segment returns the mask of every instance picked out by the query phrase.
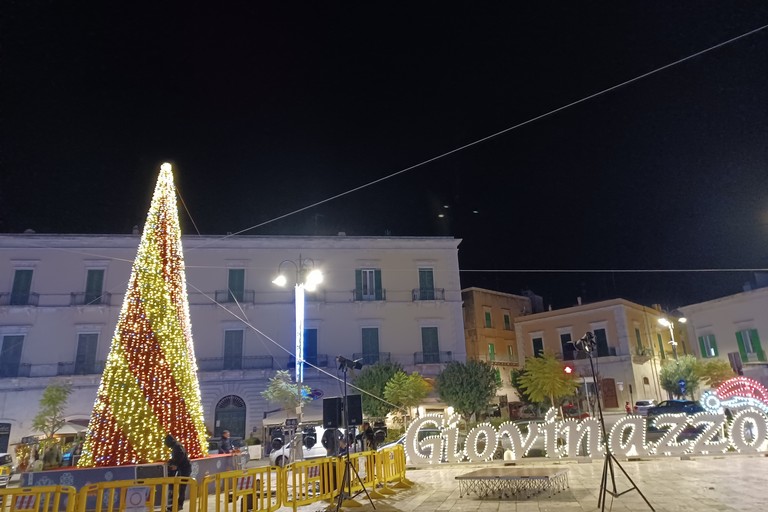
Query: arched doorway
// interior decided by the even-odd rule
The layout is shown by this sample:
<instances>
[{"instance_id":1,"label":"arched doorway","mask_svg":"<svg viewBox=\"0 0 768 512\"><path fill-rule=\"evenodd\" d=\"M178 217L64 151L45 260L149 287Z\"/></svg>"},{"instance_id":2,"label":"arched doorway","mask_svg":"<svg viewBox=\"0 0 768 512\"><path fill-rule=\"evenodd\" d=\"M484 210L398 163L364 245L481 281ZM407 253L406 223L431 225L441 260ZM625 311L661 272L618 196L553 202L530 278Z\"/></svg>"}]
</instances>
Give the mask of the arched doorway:
<instances>
[{"instance_id":1,"label":"arched doorway","mask_svg":"<svg viewBox=\"0 0 768 512\"><path fill-rule=\"evenodd\" d=\"M224 430L229 430L231 437L245 439L246 404L241 397L234 395L229 395L224 397L217 403L215 413L215 423L214 436L219 438Z\"/></svg>"}]
</instances>

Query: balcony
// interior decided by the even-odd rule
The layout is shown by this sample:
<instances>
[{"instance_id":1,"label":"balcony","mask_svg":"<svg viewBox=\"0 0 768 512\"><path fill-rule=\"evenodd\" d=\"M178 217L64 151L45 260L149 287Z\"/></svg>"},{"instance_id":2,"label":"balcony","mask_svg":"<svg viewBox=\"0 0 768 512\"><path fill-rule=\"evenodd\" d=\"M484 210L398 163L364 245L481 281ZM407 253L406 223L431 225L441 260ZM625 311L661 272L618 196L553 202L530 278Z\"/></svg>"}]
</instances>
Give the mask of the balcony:
<instances>
[{"instance_id":1,"label":"balcony","mask_svg":"<svg viewBox=\"0 0 768 512\"><path fill-rule=\"evenodd\" d=\"M39 302L39 293L0 293L0 306L38 306Z\"/></svg>"},{"instance_id":2,"label":"balcony","mask_svg":"<svg viewBox=\"0 0 768 512\"><path fill-rule=\"evenodd\" d=\"M0 362L0 378L30 377L31 364L25 363L8 363Z\"/></svg>"},{"instance_id":3,"label":"balcony","mask_svg":"<svg viewBox=\"0 0 768 512\"><path fill-rule=\"evenodd\" d=\"M98 294L86 292L76 292L71 294L70 305L75 306L111 305L111 293L104 293Z\"/></svg>"},{"instance_id":4,"label":"balcony","mask_svg":"<svg viewBox=\"0 0 768 512\"><path fill-rule=\"evenodd\" d=\"M379 363L389 362L391 357L391 352L379 352L377 353L353 353L352 359L356 361L360 359L363 365L373 365Z\"/></svg>"},{"instance_id":5,"label":"balcony","mask_svg":"<svg viewBox=\"0 0 768 512\"><path fill-rule=\"evenodd\" d=\"M425 364L438 364L452 362L452 351L442 351L438 352L414 352L414 365Z\"/></svg>"},{"instance_id":6,"label":"balcony","mask_svg":"<svg viewBox=\"0 0 768 512\"><path fill-rule=\"evenodd\" d=\"M328 367L329 363L329 358L328 354L318 354L314 357L311 357L305 354L305 368L307 367L306 364L310 364L317 367L324 368ZM287 367L291 368L295 368L296 364L296 360L294 356L290 356L288 362Z\"/></svg>"},{"instance_id":7,"label":"balcony","mask_svg":"<svg viewBox=\"0 0 768 512\"><path fill-rule=\"evenodd\" d=\"M587 353L579 350L571 349L573 350L564 350L562 354L562 360L566 361L575 360L587 359L588 357ZM598 348L597 354L593 354L594 357L606 357L617 356L617 351L616 347L607 347L607 350Z\"/></svg>"},{"instance_id":8,"label":"balcony","mask_svg":"<svg viewBox=\"0 0 768 512\"><path fill-rule=\"evenodd\" d=\"M271 370L274 366L274 357L265 355L263 356L246 356L235 358L197 358L197 366L200 371L246 370Z\"/></svg>"},{"instance_id":9,"label":"balcony","mask_svg":"<svg viewBox=\"0 0 768 512\"><path fill-rule=\"evenodd\" d=\"M436 289L438 288L430 289L426 289L418 288L412 290L412 301L445 301L445 289Z\"/></svg>"},{"instance_id":10,"label":"balcony","mask_svg":"<svg viewBox=\"0 0 768 512\"><path fill-rule=\"evenodd\" d=\"M386 292L385 288L380 290L375 290L373 294L365 294L358 290L351 290L352 298L352 302L365 302L382 301L386 301Z\"/></svg>"},{"instance_id":11,"label":"balcony","mask_svg":"<svg viewBox=\"0 0 768 512\"><path fill-rule=\"evenodd\" d=\"M216 290L214 293L215 301L219 303L255 303L255 290Z\"/></svg>"},{"instance_id":12,"label":"balcony","mask_svg":"<svg viewBox=\"0 0 768 512\"><path fill-rule=\"evenodd\" d=\"M105 361L95 361L88 363L62 362L58 363L57 375L62 376L83 375L102 374L105 367Z\"/></svg>"},{"instance_id":13,"label":"balcony","mask_svg":"<svg viewBox=\"0 0 768 512\"><path fill-rule=\"evenodd\" d=\"M651 348L643 347L641 348L636 348L635 352L632 356L632 362L638 364L642 364L650 360L653 356L653 352Z\"/></svg>"},{"instance_id":14,"label":"balcony","mask_svg":"<svg viewBox=\"0 0 768 512\"><path fill-rule=\"evenodd\" d=\"M470 357L473 359L487 362L491 364L504 365L518 365L520 360L515 356L496 354L478 354L480 355Z\"/></svg>"}]
</instances>

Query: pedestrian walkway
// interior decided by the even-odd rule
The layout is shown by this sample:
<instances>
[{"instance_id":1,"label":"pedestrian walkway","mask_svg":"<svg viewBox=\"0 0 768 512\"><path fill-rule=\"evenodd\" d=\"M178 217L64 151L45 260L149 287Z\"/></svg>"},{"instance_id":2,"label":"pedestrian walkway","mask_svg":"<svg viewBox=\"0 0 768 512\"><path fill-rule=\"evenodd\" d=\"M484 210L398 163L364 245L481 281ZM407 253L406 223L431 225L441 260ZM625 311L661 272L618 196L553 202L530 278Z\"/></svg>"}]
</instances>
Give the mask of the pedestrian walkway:
<instances>
[{"instance_id":1,"label":"pedestrian walkway","mask_svg":"<svg viewBox=\"0 0 768 512\"><path fill-rule=\"evenodd\" d=\"M694 457L690 459L671 458L620 462L655 509L660 512L768 511L768 456L725 455ZM603 463L602 459L587 463L547 461L539 459L536 463L526 463L519 466L546 467L565 467L569 469L569 489L552 496L511 499L479 499L474 496L459 497L459 487L454 477L482 468L504 463L445 465L408 470L407 476L415 485L383 500L375 500L376 512L498 512L591 511L600 510L597 506ZM619 511L643 511L650 510L637 492L633 490L617 499L607 495L606 510ZM617 488L620 492L630 487L619 468L615 466ZM363 494L355 499L364 506L353 510L363 512L374 512ZM330 509L327 503L299 508L303 512L311 512Z\"/></svg>"}]
</instances>

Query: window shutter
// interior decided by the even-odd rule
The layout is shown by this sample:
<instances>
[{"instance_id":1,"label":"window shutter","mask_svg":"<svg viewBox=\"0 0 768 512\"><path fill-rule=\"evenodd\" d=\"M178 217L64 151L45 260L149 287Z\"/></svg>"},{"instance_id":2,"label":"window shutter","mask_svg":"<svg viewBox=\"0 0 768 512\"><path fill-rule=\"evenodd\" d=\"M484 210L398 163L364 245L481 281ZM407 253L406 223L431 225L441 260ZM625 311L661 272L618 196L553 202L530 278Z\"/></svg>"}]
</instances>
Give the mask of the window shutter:
<instances>
[{"instance_id":1,"label":"window shutter","mask_svg":"<svg viewBox=\"0 0 768 512\"><path fill-rule=\"evenodd\" d=\"M362 301L362 269L355 269L355 301Z\"/></svg>"},{"instance_id":2,"label":"window shutter","mask_svg":"<svg viewBox=\"0 0 768 512\"><path fill-rule=\"evenodd\" d=\"M741 331L736 332L736 336L739 354L740 354L742 361L746 362L748 359L742 333Z\"/></svg>"},{"instance_id":3,"label":"window shutter","mask_svg":"<svg viewBox=\"0 0 768 512\"><path fill-rule=\"evenodd\" d=\"M711 343L714 354L712 357L717 357L719 354L717 345L715 337L712 335Z\"/></svg>"},{"instance_id":4,"label":"window shutter","mask_svg":"<svg viewBox=\"0 0 768 512\"><path fill-rule=\"evenodd\" d=\"M758 360L764 362L766 361L766 357L761 345L757 329L749 329L749 337L753 348L757 356Z\"/></svg>"},{"instance_id":5,"label":"window shutter","mask_svg":"<svg viewBox=\"0 0 768 512\"><path fill-rule=\"evenodd\" d=\"M659 347L661 360L666 358L666 353L664 349L664 345L663 341L662 336L661 334L657 334L658 345Z\"/></svg>"},{"instance_id":6,"label":"window shutter","mask_svg":"<svg viewBox=\"0 0 768 512\"><path fill-rule=\"evenodd\" d=\"M375 300L383 300L383 292L382 285L381 270L377 268L374 272L375 290Z\"/></svg>"},{"instance_id":7,"label":"window shutter","mask_svg":"<svg viewBox=\"0 0 768 512\"><path fill-rule=\"evenodd\" d=\"M702 358L706 358L710 356L706 350L706 347L704 342L704 338L705 337L701 336L697 338L699 343L700 349L700 353Z\"/></svg>"}]
</instances>

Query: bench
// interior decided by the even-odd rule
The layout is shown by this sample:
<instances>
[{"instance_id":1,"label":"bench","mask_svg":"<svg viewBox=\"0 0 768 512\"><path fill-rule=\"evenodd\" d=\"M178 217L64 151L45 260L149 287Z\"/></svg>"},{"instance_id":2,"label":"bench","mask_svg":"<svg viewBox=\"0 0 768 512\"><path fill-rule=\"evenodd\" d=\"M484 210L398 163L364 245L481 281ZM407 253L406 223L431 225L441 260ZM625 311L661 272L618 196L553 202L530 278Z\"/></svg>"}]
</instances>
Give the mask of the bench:
<instances>
[{"instance_id":1,"label":"bench","mask_svg":"<svg viewBox=\"0 0 768 512\"><path fill-rule=\"evenodd\" d=\"M459 483L460 497L474 493L480 498L510 498L522 495L528 498L546 491L549 497L569 487L568 480L568 468L520 468L499 467L497 468L487 468L454 477Z\"/></svg>"}]
</instances>

